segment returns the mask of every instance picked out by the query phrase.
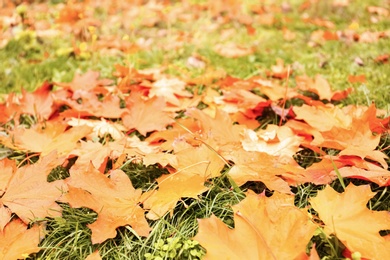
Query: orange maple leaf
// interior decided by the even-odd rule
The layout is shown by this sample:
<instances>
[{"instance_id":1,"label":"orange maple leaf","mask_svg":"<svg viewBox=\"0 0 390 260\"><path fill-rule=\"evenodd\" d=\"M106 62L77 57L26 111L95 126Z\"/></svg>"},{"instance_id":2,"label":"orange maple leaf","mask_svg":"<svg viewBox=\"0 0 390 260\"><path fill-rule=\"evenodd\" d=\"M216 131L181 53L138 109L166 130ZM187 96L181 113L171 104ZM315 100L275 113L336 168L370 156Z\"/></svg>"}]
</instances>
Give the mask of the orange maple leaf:
<instances>
[{"instance_id":1,"label":"orange maple leaf","mask_svg":"<svg viewBox=\"0 0 390 260\"><path fill-rule=\"evenodd\" d=\"M33 115L39 118L44 119L48 119L52 115L53 111L53 105L54 101L51 93L52 85L45 82L43 85L32 93L28 92L23 89L22 92L22 97L20 100L21 107L20 108L20 112L23 113Z\"/></svg>"},{"instance_id":2,"label":"orange maple leaf","mask_svg":"<svg viewBox=\"0 0 390 260\"><path fill-rule=\"evenodd\" d=\"M249 260L274 259L301 259L302 256L306 256L306 247L314 233L316 225L312 223L305 211L294 206L294 196L282 194L275 192L273 196L269 198L262 194L258 195L249 190L246 198L238 204L232 207L234 211L234 215L235 229L228 228L222 221L213 215L207 219L199 219L199 232L193 239L199 241L202 246L206 248L207 252L204 259L219 259L229 257L229 259L245 259Z\"/></svg>"},{"instance_id":3,"label":"orange maple leaf","mask_svg":"<svg viewBox=\"0 0 390 260\"><path fill-rule=\"evenodd\" d=\"M247 181L260 181L264 183L270 190L275 190L284 193L291 193L291 190L287 182L283 180L280 176L286 172L278 161L278 158L263 152L249 152L242 149L237 149L233 152L227 153L222 154L228 159L234 161L234 166L230 169L228 173L231 178L235 181L238 186L244 185Z\"/></svg>"},{"instance_id":4,"label":"orange maple leaf","mask_svg":"<svg viewBox=\"0 0 390 260\"><path fill-rule=\"evenodd\" d=\"M276 61L276 65L274 65L271 67L271 71L268 71L266 72L267 76L270 76L275 78L282 79L289 77L293 72L290 66L285 67L284 62L282 59L278 58Z\"/></svg>"},{"instance_id":5,"label":"orange maple leaf","mask_svg":"<svg viewBox=\"0 0 390 260\"><path fill-rule=\"evenodd\" d=\"M321 131L326 131L331 130L334 126L347 128L351 125L352 119L351 115L345 113L339 108L329 104L325 106L318 106L316 107L312 106L304 105L300 107L293 107L293 110L296 115L296 119L300 119L305 121L309 125L315 129Z\"/></svg>"},{"instance_id":6,"label":"orange maple leaf","mask_svg":"<svg viewBox=\"0 0 390 260\"><path fill-rule=\"evenodd\" d=\"M25 259L31 254L40 251L40 249L38 245L42 238L42 226L34 225L30 228L24 223L20 220L16 219L7 224L4 230L0 230L0 259L5 259L9 260L18 259Z\"/></svg>"},{"instance_id":7,"label":"orange maple leaf","mask_svg":"<svg viewBox=\"0 0 390 260\"><path fill-rule=\"evenodd\" d=\"M297 136L288 126L280 126L269 124L266 129L262 129L257 132L248 129L244 131L244 136L241 140L241 143L245 151L252 151L263 152L275 156L279 156L279 160L287 163L293 160L293 156L299 149L300 145L305 138Z\"/></svg>"},{"instance_id":8,"label":"orange maple leaf","mask_svg":"<svg viewBox=\"0 0 390 260\"><path fill-rule=\"evenodd\" d=\"M56 153L54 152L44 157L41 157L37 163L19 168L14 172L5 185L3 182L0 186L5 187L5 191L0 199L0 207L7 207L27 224L31 221L37 218L43 218L49 216L61 216L62 209L55 201L61 197L63 188L63 181L47 182L47 177L53 168L63 163L64 158L58 158Z\"/></svg>"},{"instance_id":9,"label":"orange maple leaf","mask_svg":"<svg viewBox=\"0 0 390 260\"><path fill-rule=\"evenodd\" d=\"M201 176L194 174L177 174L173 173L173 174L167 176L163 176L157 179L158 185L158 191L154 190L143 194L144 202L144 207L149 210L147 217L150 219L155 220L165 216L163 215L170 211L172 213L173 209L181 198L186 197L191 198L198 199L198 195L208 190L208 188L204 186L205 178Z\"/></svg>"},{"instance_id":10,"label":"orange maple leaf","mask_svg":"<svg viewBox=\"0 0 390 260\"><path fill-rule=\"evenodd\" d=\"M85 260L102 260L101 256L100 255L98 250L96 250L96 251L92 253L85 258Z\"/></svg>"},{"instance_id":11,"label":"orange maple leaf","mask_svg":"<svg viewBox=\"0 0 390 260\"><path fill-rule=\"evenodd\" d=\"M343 91L337 91L333 92L331 89L330 85L326 79L320 75L316 75L314 79L314 80L306 76L297 76L296 79L298 88L305 91L309 91L314 93L318 95L321 101L322 100L339 100L347 97L348 95L352 90L352 88L349 88Z\"/></svg>"},{"instance_id":12,"label":"orange maple leaf","mask_svg":"<svg viewBox=\"0 0 390 260\"><path fill-rule=\"evenodd\" d=\"M206 139L210 138L220 145L224 145L230 143L238 143L240 138L240 131L246 127L238 125L233 125L233 122L227 113L216 109L215 118L211 117L205 113L198 109L194 108L189 108L185 114L196 119L200 122L201 130L195 133L197 137L202 139Z\"/></svg>"},{"instance_id":13,"label":"orange maple leaf","mask_svg":"<svg viewBox=\"0 0 390 260\"><path fill-rule=\"evenodd\" d=\"M369 185L356 186L350 183L346 188L344 193L338 193L328 185L324 190L318 192L318 195L314 198L310 198L311 206L318 212L320 219L325 223L324 230L328 235L333 234L352 252L359 252L363 258L374 259L390 259L390 249L389 251L390 242L379 234L380 230L390 230L390 216L389 212L381 211L372 211L367 208L367 201L375 195L371 190Z\"/></svg>"},{"instance_id":14,"label":"orange maple leaf","mask_svg":"<svg viewBox=\"0 0 390 260\"><path fill-rule=\"evenodd\" d=\"M55 150L57 151L59 155L66 155L75 148L78 141L93 131L91 127L85 126L74 127L66 131L66 125L58 122L52 122L48 121L43 124L38 124L28 129L24 128L16 128L15 130L8 132L9 136L0 136L0 142L4 145L13 149L25 151L37 152L44 156Z\"/></svg>"},{"instance_id":15,"label":"orange maple leaf","mask_svg":"<svg viewBox=\"0 0 390 260\"><path fill-rule=\"evenodd\" d=\"M179 118L172 124L172 128L168 130L157 131L151 134L147 139L147 141L153 144L158 144L160 149L163 151L167 151L172 150L172 146L174 142L178 139L184 139L188 140L194 137L193 133L198 133L202 131L200 124L192 118ZM166 141L163 144L162 141Z\"/></svg>"},{"instance_id":16,"label":"orange maple leaf","mask_svg":"<svg viewBox=\"0 0 390 260\"><path fill-rule=\"evenodd\" d=\"M98 80L100 73L95 71L88 71L88 72L82 75L76 73L72 81L72 82L67 83L59 82L55 83L55 84L71 90L74 92L78 90L82 90L87 91L91 90L98 86L110 85L112 82L112 80L104 79Z\"/></svg>"},{"instance_id":17,"label":"orange maple leaf","mask_svg":"<svg viewBox=\"0 0 390 260\"><path fill-rule=\"evenodd\" d=\"M221 171L225 164L225 162L223 159L210 145L202 144L198 147L194 147L190 145L183 141L177 141L173 146L177 161L177 164L171 165L176 169L181 171L181 172L199 175L206 179L209 178L213 178L219 176Z\"/></svg>"},{"instance_id":18,"label":"orange maple leaf","mask_svg":"<svg viewBox=\"0 0 390 260\"><path fill-rule=\"evenodd\" d=\"M142 135L146 135L149 132L157 130L164 130L166 127L168 125L174 121L169 115L168 113L163 111L166 104L163 98L156 98L156 97L146 100L145 100L138 94L132 94L127 100L129 111L123 114L122 118L124 126L128 128L129 130L134 129L138 130Z\"/></svg>"},{"instance_id":19,"label":"orange maple leaf","mask_svg":"<svg viewBox=\"0 0 390 260\"><path fill-rule=\"evenodd\" d=\"M66 179L69 187L69 191L64 197L62 201L69 203L71 207L86 207L91 209L98 213L97 221L87 226L92 230L91 240L93 244L101 243L108 239L117 236L116 228L122 226L129 225L141 236L148 236L150 229L144 215L144 211L139 205L139 201L142 191L139 189L134 189L130 180L126 174L120 170L114 170L109 173L109 177L101 173L90 164L89 167L73 167L70 171L70 178Z\"/></svg>"},{"instance_id":20,"label":"orange maple leaf","mask_svg":"<svg viewBox=\"0 0 390 260\"><path fill-rule=\"evenodd\" d=\"M176 78L168 79L170 78L163 78L158 80L151 84L151 87L149 91L149 96L150 98L155 96L160 97L164 97L166 101L167 102L171 104L176 106L180 106L180 101L178 97L192 97L191 93L187 91L185 91L186 82L180 80Z\"/></svg>"},{"instance_id":21,"label":"orange maple leaf","mask_svg":"<svg viewBox=\"0 0 390 260\"><path fill-rule=\"evenodd\" d=\"M96 93L92 91L86 91L82 90L75 93L77 94L72 97L73 99L66 97L59 96L57 101L71 107L60 114L64 117L74 117L78 118L82 116L92 116L110 118L118 118L128 110L120 107L120 99L117 95L107 94L100 100ZM81 104L80 104L75 100L81 100Z\"/></svg>"},{"instance_id":22,"label":"orange maple leaf","mask_svg":"<svg viewBox=\"0 0 390 260\"><path fill-rule=\"evenodd\" d=\"M331 130L321 133L325 139L321 146L343 150L340 153L340 155L353 155L361 157L362 159L367 158L377 161L386 169L387 165L386 161L387 155L380 151L375 150L380 141L380 135L375 135L371 132L370 121L375 120L376 109L375 105L371 105L362 115L352 118L351 124L346 128L338 127L337 125L333 126Z\"/></svg>"},{"instance_id":23,"label":"orange maple leaf","mask_svg":"<svg viewBox=\"0 0 390 260\"><path fill-rule=\"evenodd\" d=\"M142 195L145 199L144 206L150 210L147 216L150 219L157 219L161 217L168 211L172 212L173 209L179 200L183 197L189 197L197 199L197 196L209 189L203 185L207 180L207 179L219 176L224 164L219 155L204 144L199 147L193 147L184 142L178 142L174 147L179 151L175 153L177 162L173 161L171 166L173 166L177 171L169 175L163 176L157 179L158 185L158 189Z\"/></svg>"},{"instance_id":24,"label":"orange maple leaf","mask_svg":"<svg viewBox=\"0 0 390 260\"><path fill-rule=\"evenodd\" d=\"M254 49L241 46L238 45L234 43L230 43L226 44L218 44L214 46L214 51L218 54L224 57L231 58L237 58L247 56L254 53Z\"/></svg>"}]
</instances>

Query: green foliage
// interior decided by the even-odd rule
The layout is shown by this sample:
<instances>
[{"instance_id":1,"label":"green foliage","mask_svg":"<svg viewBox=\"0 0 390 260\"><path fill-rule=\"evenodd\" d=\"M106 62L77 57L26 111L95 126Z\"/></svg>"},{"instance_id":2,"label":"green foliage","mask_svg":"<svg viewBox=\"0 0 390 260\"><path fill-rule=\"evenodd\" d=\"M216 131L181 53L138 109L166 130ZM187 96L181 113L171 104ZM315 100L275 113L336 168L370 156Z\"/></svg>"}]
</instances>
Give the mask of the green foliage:
<instances>
[{"instance_id":1,"label":"green foliage","mask_svg":"<svg viewBox=\"0 0 390 260\"><path fill-rule=\"evenodd\" d=\"M150 253L146 253L144 256L146 260L152 260L175 259L200 259L206 253L202 249L197 241L189 240L182 241L178 238L169 237L165 240L161 239L154 243L155 252L154 254Z\"/></svg>"}]
</instances>

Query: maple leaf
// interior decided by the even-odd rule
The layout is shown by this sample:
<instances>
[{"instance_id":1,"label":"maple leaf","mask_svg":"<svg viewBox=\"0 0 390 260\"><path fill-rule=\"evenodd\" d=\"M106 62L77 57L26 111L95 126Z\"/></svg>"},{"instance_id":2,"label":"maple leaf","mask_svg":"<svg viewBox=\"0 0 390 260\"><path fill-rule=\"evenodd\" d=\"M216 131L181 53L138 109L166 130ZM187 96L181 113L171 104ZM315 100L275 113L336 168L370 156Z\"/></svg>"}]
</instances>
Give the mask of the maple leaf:
<instances>
[{"instance_id":1,"label":"maple leaf","mask_svg":"<svg viewBox=\"0 0 390 260\"><path fill-rule=\"evenodd\" d=\"M87 91L91 90L98 86L110 85L113 81L111 80L106 79L98 80L100 73L95 71L88 71L88 72L82 75L76 73L72 81L73 82L68 83L56 82L55 84L71 90L74 92L78 90L82 90Z\"/></svg>"},{"instance_id":2,"label":"maple leaf","mask_svg":"<svg viewBox=\"0 0 390 260\"><path fill-rule=\"evenodd\" d=\"M172 146L175 141L179 139L184 139L188 140L194 137L193 133L197 133L202 131L200 124L192 118L180 118L175 121L172 126L169 130L158 131L151 134L146 140L153 144L158 144L160 150L164 151L168 151L172 150ZM162 141L166 141L163 144Z\"/></svg>"},{"instance_id":3,"label":"maple leaf","mask_svg":"<svg viewBox=\"0 0 390 260\"><path fill-rule=\"evenodd\" d=\"M29 254L35 253L41 251L38 245L42 238L42 229L39 225L34 225L30 228L24 223L21 220L17 219L8 223L4 229L5 230L0 230L0 259L5 259L9 260L18 259L23 259L27 258Z\"/></svg>"},{"instance_id":4,"label":"maple leaf","mask_svg":"<svg viewBox=\"0 0 390 260\"><path fill-rule=\"evenodd\" d=\"M20 108L21 113L33 115L43 119L48 119L53 112L53 105L54 101L52 96L50 92L52 88L51 84L45 82L43 85L32 93L30 93L22 89L22 97L20 100L21 107Z\"/></svg>"},{"instance_id":5,"label":"maple leaf","mask_svg":"<svg viewBox=\"0 0 390 260\"><path fill-rule=\"evenodd\" d=\"M233 43L228 43L230 44L218 44L214 46L214 51L220 55L224 57L231 58L237 58L247 56L253 53L254 53L254 49L240 46Z\"/></svg>"},{"instance_id":6,"label":"maple leaf","mask_svg":"<svg viewBox=\"0 0 390 260\"><path fill-rule=\"evenodd\" d=\"M314 233L316 225L312 223L305 211L294 206L294 196L282 194L275 192L273 196L268 199L264 194L258 195L251 191L247 191L247 197L238 204L232 207L234 211L234 215L235 229L228 228L223 222L213 215L207 219L199 219L199 232L193 239L198 241L207 251L204 259L219 259L229 257L229 259L251 259L255 260L268 259L298 259L305 255L306 247Z\"/></svg>"},{"instance_id":7,"label":"maple leaf","mask_svg":"<svg viewBox=\"0 0 390 260\"><path fill-rule=\"evenodd\" d=\"M5 191L9 181L12 177L13 174L16 170L16 165L15 161L5 158L5 159L0 160L0 167L1 171L0 178L0 197Z\"/></svg>"},{"instance_id":8,"label":"maple leaf","mask_svg":"<svg viewBox=\"0 0 390 260\"><path fill-rule=\"evenodd\" d=\"M266 72L267 76L271 76L275 78L283 79L289 77L292 73L293 72L290 66L285 67L284 65L284 61L282 59L278 58L276 61L276 65L274 65L271 67L271 71L268 71Z\"/></svg>"},{"instance_id":9,"label":"maple leaf","mask_svg":"<svg viewBox=\"0 0 390 260\"><path fill-rule=\"evenodd\" d=\"M275 101L277 101L281 99L287 99L292 98L298 95L298 94L294 89L286 88L285 86L281 86L276 82L258 77L255 77L250 80L252 81L258 85L257 87L260 89L261 93L262 93L267 96L270 100Z\"/></svg>"},{"instance_id":10,"label":"maple leaf","mask_svg":"<svg viewBox=\"0 0 390 260\"><path fill-rule=\"evenodd\" d=\"M92 116L108 118L120 118L123 113L127 112L127 109L121 108L120 105L121 100L118 96L110 94L104 95L102 99L99 99L98 95L95 92L91 91L80 90L75 93L73 99L61 96L57 98L59 103L61 101L65 105L71 107L60 114L64 117L76 117L78 118L82 116ZM77 100L81 101L81 105Z\"/></svg>"},{"instance_id":11,"label":"maple leaf","mask_svg":"<svg viewBox=\"0 0 390 260\"><path fill-rule=\"evenodd\" d=\"M173 120L168 113L164 112L163 110L166 105L163 98L153 98L146 100L142 99L139 94L134 94L127 99L129 110L129 112L127 112L122 115L123 125L129 129L135 129L139 131L142 135L146 135L148 131L149 132L157 130L164 130L166 126L173 122Z\"/></svg>"},{"instance_id":12,"label":"maple leaf","mask_svg":"<svg viewBox=\"0 0 390 260\"><path fill-rule=\"evenodd\" d=\"M237 112L239 111L244 112L248 109L256 107L256 105L262 102L267 102L264 98L254 94L248 90L240 89L235 89L228 91L223 91L223 96L214 97L214 103L221 106L223 111L231 113Z\"/></svg>"},{"instance_id":13,"label":"maple leaf","mask_svg":"<svg viewBox=\"0 0 390 260\"><path fill-rule=\"evenodd\" d=\"M202 129L196 133L200 137L203 139L209 138L214 140L217 144L222 145L229 143L235 143L239 142L241 129L246 127L238 125L233 125L233 122L227 113L217 110L214 118L209 116L200 110L194 108L190 108L186 110L186 115L187 115L198 120L201 124Z\"/></svg>"},{"instance_id":14,"label":"maple leaf","mask_svg":"<svg viewBox=\"0 0 390 260\"><path fill-rule=\"evenodd\" d=\"M144 211L139 205L139 201L142 191L139 189L134 189L130 180L126 174L120 170L114 170L109 172L109 177L101 173L90 164L89 167L73 167L70 171L70 177L67 181L69 191L61 201L69 203L71 207L86 207L91 209L98 213L97 220L93 223L88 225L92 232L91 240L93 244L101 243L110 238L114 238L117 234L116 229L121 226L129 225L141 236L147 236L150 230L144 215Z\"/></svg>"},{"instance_id":15,"label":"maple leaf","mask_svg":"<svg viewBox=\"0 0 390 260\"><path fill-rule=\"evenodd\" d=\"M375 120L376 109L374 104L372 105L359 116L352 118L352 121L348 128L342 128L335 125L328 131L322 133L324 140L320 145L326 147L338 149L342 150L339 155L353 155L361 157L362 159L367 158L377 161L386 169L387 165L386 161L387 155L380 151L375 150L380 141L380 135L375 135L371 132L370 123L368 122Z\"/></svg>"},{"instance_id":16,"label":"maple leaf","mask_svg":"<svg viewBox=\"0 0 390 260\"><path fill-rule=\"evenodd\" d=\"M120 139L125 135L121 132L126 130L123 125L116 123L111 122L106 120L102 118L101 119L100 121L96 120L88 120L76 118L71 118L68 122L68 124L74 127L75 126L86 125L92 128L93 128L93 137L97 138L102 137L108 134L115 140Z\"/></svg>"},{"instance_id":17,"label":"maple leaf","mask_svg":"<svg viewBox=\"0 0 390 260\"><path fill-rule=\"evenodd\" d=\"M143 203L145 208L149 210L147 217L152 220L158 219L164 216L168 211L172 212L177 203L181 198L186 197L191 198L198 199L198 195L208 190L208 188L204 186L205 178L201 176L194 174L186 174L174 173L167 176L163 176L157 179L158 185L158 190L147 192L143 194L143 198L145 199Z\"/></svg>"},{"instance_id":18,"label":"maple leaf","mask_svg":"<svg viewBox=\"0 0 390 260\"><path fill-rule=\"evenodd\" d=\"M85 258L85 260L102 260L101 256L100 255L98 250L96 250L96 251L92 253Z\"/></svg>"},{"instance_id":19,"label":"maple leaf","mask_svg":"<svg viewBox=\"0 0 390 260\"><path fill-rule=\"evenodd\" d=\"M347 128L351 125L352 120L351 116L346 114L339 108L332 105L320 106L315 107L306 105L299 107L293 107L293 110L296 115L296 119L300 119L304 121L315 129L322 131L329 131L335 126L340 127ZM326 124L323 123L326 122Z\"/></svg>"},{"instance_id":20,"label":"maple leaf","mask_svg":"<svg viewBox=\"0 0 390 260\"><path fill-rule=\"evenodd\" d=\"M61 197L62 193L63 181L47 182L47 177L53 168L63 163L64 158L58 158L56 153L54 152L44 157L41 157L37 163L19 168L13 173L6 186L4 194L0 198L0 208L6 206L21 219L27 224L33 219L38 218L61 216L62 209L55 201Z\"/></svg>"},{"instance_id":21,"label":"maple leaf","mask_svg":"<svg viewBox=\"0 0 390 260\"><path fill-rule=\"evenodd\" d=\"M92 130L89 126L82 126L74 127L66 131L66 125L64 124L47 121L43 124L38 124L29 129L23 128L18 128L9 132L9 136L0 136L0 142L6 146L16 150L37 152L44 156L55 150L57 151L59 155L66 155L75 148L77 142L82 138L89 134Z\"/></svg>"},{"instance_id":22,"label":"maple leaf","mask_svg":"<svg viewBox=\"0 0 390 260\"><path fill-rule=\"evenodd\" d=\"M234 166L230 169L228 173L231 178L235 181L238 186L244 185L247 181L260 181L264 183L270 190L275 190L284 193L291 193L291 190L287 182L280 178L286 171L281 167L277 157L261 152L249 152L241 149L237 149L229 153L227 152L223 154L227 159L234 161Z\"/></svg>"},{"instance_id":23,"label":"maple leaf","mask_svg":"<svg viewBox=\"0 0 390 260\"><path fill-rule=\"evenodd\" d=\"M368 169L363 169L359 167L351 166L353 167L345 167L338 169L339 174L343 177L347 177L359 179L369 180L374 183L378 184L380 186L389 186L390 184L390 171L384 169L380 167L375 165L376 164L367 163ZM336 173L332 173L336 176L337 176Z\"/></svg>"},{"instance_id":24,"label":"maple leaf","mask_svg":"<svg viewBox=\"0 0 390 260\"><path fill-rule=\"evenodd\" d=\"M176 169L181 171L181 172L199 175L205 178L213 178L219 176L221 171L225 164L225 161L221 157L210 145L202 144L198 147L191 146L185 142L178 141L173 145L174 149L174 153L176 157L177 163L172 165Z\"/></svg>"},{"instance_id":25,"label":"maple leaf","mask_svg":"<svg viewBox=\"0 0 390 260\"><path fill-rule=\"evenodd\" d=\"M209 189L203 185L210 178L219 176L224 164L219 155L204 144L199 147L193 147L182 141L174 145L175 151L176 161L172 161L172 165L177 171L169 175L160 177L157 181L158 183L158 190L147 193L143 195L145 197L144 206L150 210L147 216L150 219L157 219L161 217L168 211L172 212L173 209L179 200L183 197L189 197L197 199L197 196L207 190Z\"/></svg>"},{"instance_id":26,"label":"maple leaf","mask_svg":"<svg viewBox=\"0 0 390 260\"><path fill-rule=\"evenodd\" d=\"M350 183L342 194L338 193L328 185L324 190L318 192L318 195L314 198L310 198L311 206L318 212L320 219L325 223L324 230L328 235L333 234L352 252L360 252L363 258L374 259L390 259L390 252L388 249L390 245L389 241L386 241L384 237L380 236L379 230L390 230L390 216L389 212L381 211L372 211L367 208L367 201L375 195L371 190L369 185L356 186Z\"/></svg>"},{"instance_id":27,"label":"maple leaf","mask_svg":"<svg viewBox=\"0 0 390 260\"><path fill-rule=\"evenodd\" d=\"M0 208L0 232L3 232L4 228L10 221L12 217L12 213L10 209L2 206Z\"/></svg>"},{"instance_id":28,"label":"maple leaf","mask_svg":"<svg viewBox=\"0 0 390 260\"><path fill-rule=\"evenodd\" d=\"M102 172L105 170L108 157L110 156L112 150L106 145L104 145L99 142L95 142L89 141L87 142L81 141L80 146L69 153L69 154L78 156L76 163L75 161L75 166L86 166L91 163Z\"/></svg>"},{"instance_id":29,"label":"maple leaf","mask_svg":"<svg viewBox=\"0 0 390 260\"><path fill-rule=\"evenodd\" d=\"M0 122L5 123L9 121L13 118L17 119L15 121L16 126L18 122L17 118L18 119L21 113L20 109L20 105L16 103L17 97L16 99L15 93L11 93L7 95L5 103L0 104Z\"/></svg>"},{"instance_id":30,"label":"maple leaf","mask_svg":"<svg viewBox=\"0 0 390 260\"><path fill-rule=\"evenodd\" d=\"M155 96L160 97L164 97L166 101L167 102L173 105L178 106L180 105L180 101L177 97L192 97L192 94L185 90L186 83L176 78L168 79L170 78L163 78L158 80L151 84L151 88L149 92L149 96L150 98Z\"/></svg>"},{"instance_id":31,"label":"maple leaf","mask_svg":"<svg viewBox=\"0 0 390 260\"><path fill-rule=\"evenodd\" d=\"M331 89L330 85L326 79L320 75L316 75L314 79L314 80L306 76L297 76L296 79L298 88L305 91L310 91L318 95L321 100L339 100L347 97L347 96L352 90L352 88L349 88L343 91L339 91L333 92Z\"/></svg>"},{"instance_id":32,"label":"maple leaf","mask_svg":"<svg viewBox=\"0 0 390 260\"><path fill-rule=\"evenodd\" d=\"M286 163L294 159L291 157L298 151L301 143L304 139L303 137L296 136L290 128L286 126L278 126L269 124L265 130L260 130L256 133L255 131L249 129L244 131L244 138L241 139L241 143L245 151L254 151L263 152L275 156L279 156L280 160Z\"/></svg>"}]
</instances>

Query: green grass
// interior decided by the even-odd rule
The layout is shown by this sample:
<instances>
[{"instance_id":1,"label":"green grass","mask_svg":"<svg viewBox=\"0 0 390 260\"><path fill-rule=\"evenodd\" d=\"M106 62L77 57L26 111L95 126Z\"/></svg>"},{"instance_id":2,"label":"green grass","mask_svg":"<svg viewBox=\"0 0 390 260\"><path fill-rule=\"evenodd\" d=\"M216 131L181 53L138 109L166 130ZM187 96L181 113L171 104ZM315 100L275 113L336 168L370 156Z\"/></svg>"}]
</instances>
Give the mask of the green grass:
<instances>
[{"instance_id":1,"label":"green grass","mask_svg":"<svg viewBox=\"0 0 390 260\"><path fill-rule=\"evenodd\" d=\"M319 46L311 47L306 44L314 30L346 30L355 20L360 25L356 32L373 31L383 31L389 28L389 20L384 19L376 23L370 23L370 17L365 8L369 5L385 5L386 1L354 1L345 9L334 9L327 0L304 11L310 16L334 21L335 29L328 29L305 23L301 19L303 13L296 9L303 1L296 0L291 3L293 12L276 14L274 26L254 24L255 35L248 35L245 26L234 20L209 32L204 28L209 28L218 22L207 11L200 13L200 17L189 23L178 21L173 23L161 22L152 27L143 26L140 18L132 20L132 26L137 29L130 32L105 23L97 35L111 32L121 35L128 35L128 42L134 42L141 38L150 38L153 42L151 48L128 54L120 53L110 54L94 52L84 56L75 54L69 49L73 40L78 46L82 41L71 36L45 39L38 37L24 27L22 36L10 40L7 45L0 49L0 89L2 93L19 92L22 88L33 90L45 82L70 82L76 72L98 70L103 78L113 78L114 64L133 65L137 69L165 67L165 72L182 77L198 77L210 71L222 69L229 75L244 79L258 75L266 77L266 73L279 57L294 69L294 74L290 77L288 85L293 88L295 84L294 76L306 74L311 77L321 73L329 81L333 89L345 89L351 86L354 90L345 104L369 105L373 100L379 108L390 111L390 63L382 64L374 61L377 56L390 53L390 38L384 38L372 43L347 43L340 41L323 41ZM130 227L120 227L116 237L98 245L91 245L91 232L86 225L96 221L97 213L85 208L75 209L61 203L64 215L60 218L37 220L46 224L47 234L40 245L44 249L28 259L81 259L98 249L103 259L198 259L205 254L205 250L190 239L197 233L197 219L216 215L230 226L234 226L232 206L243 199L242 191L252 189L259 193L266 189L262 183L251 182L242 187L240 191L232 190L229 181L224 176L214 179L209 191L201 195L199 200L184 199L175 207L172 217L168 214L156 221L149 221L153 231L148 238L139 237ZM156 165L145 167L139 164L128 163L123 169L136 188L147 190L154 186L156 178L167 172ZM319 231L313 238L309 247L315 244L321 259L342 259L341 253L344 247L335 237L328 237ZM213 46L226 41L254 48L255 52L247 57L233 59L220 56L213 50ZM371 185L377 195L368 202L368 207L373 210L390 210L390 189ZM303 208L309 205L308 200L324 187L311 184L306 184L294 188L296 206ZM316 154L303 150L294 157L305 168L319 160ZM207 63L206 69L187 68L186 60L194 53L201 55ZM64 179L70 174L66 168L58 167L49 176L49 180ZM188 33L190 39L177 48L170 48L180 31ZM28 155L15 153L5 149L2 154L22 162ZM366 75L366 83L348 83L348 75ZM283 41L282 28L286 28L297 34L293 41ZM263 127L270 123L279 121L275 114L259 119ZM389 152L390 138L384 135L379 148ZM100 18L109 16L105 10L97 9L94 16ZM339 179L331 185L337 190L343 190ZM225 39L221 37L228 30L232 30L231 36ZM359 57L365 65L361 66L353 61ZM167 30L163 37L157 36L160 30ZM248 9L254 1L247 1ZM202 4L206 1L189 1ZM279 4L284 1L267 1ZM352 180L343 179L346 184ZM179 3L171 8L178 8Z\"/></svg>"}]
</instances>

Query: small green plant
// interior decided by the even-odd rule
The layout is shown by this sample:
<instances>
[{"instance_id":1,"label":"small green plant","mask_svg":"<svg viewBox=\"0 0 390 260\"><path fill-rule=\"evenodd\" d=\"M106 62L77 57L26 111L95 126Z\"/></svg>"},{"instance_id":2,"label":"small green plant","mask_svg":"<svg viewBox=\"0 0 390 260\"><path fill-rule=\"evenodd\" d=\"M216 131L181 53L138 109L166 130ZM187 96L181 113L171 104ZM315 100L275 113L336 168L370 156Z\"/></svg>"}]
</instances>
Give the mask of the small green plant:
<instances>
[{"instance_id":1,"label":"small green plant","mask_svg":"<svg viewBox=\"0 0 390 260\"><path fill-rule=\"evenodd\" d=\"M205 253L197 241L189 240L191 239L184 240L177 237L175 238L170 237L166 239L158 239L154 244L155 253L147 253L143 256L148 260L153 260L174 259L200 259Z\"/></svg>"}]
</instances>

